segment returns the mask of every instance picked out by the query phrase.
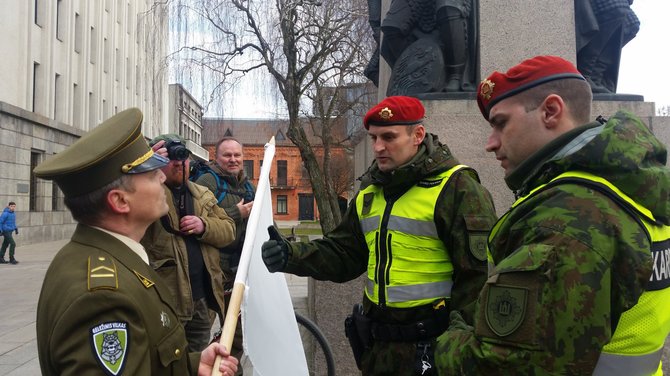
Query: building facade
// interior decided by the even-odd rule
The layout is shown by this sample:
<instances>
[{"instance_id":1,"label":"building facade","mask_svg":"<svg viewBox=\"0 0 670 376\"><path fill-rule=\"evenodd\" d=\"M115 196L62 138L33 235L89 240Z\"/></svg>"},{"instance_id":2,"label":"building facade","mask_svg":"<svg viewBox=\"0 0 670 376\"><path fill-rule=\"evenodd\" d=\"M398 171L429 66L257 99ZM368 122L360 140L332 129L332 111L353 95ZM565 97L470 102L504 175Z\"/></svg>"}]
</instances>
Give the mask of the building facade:
<instances>
[{"instance_id":1,"label":"building facade","mask_svg":"<svg viewBox=\"0 0 670 376\"><path fill-rule=\"evenodd\" d=\"M168 13L165 4L149 0L3 0L3 10L0 14L0 49L4 52L0 61L0 206L14 200L17 204L17 222L22 231L17 240L22 244L67 238L75 225L63 203L62 194L52 182L36 179L32 173L33 168L49 156L61 151L105 119L129 107L139 107L144 113L143 132L148 138L167 131L168 90L164 59L167 49Z\"/></svg>"},{"instance_id":2,"label":"building facade","mask_svg":"<svg viewBox=\"0 0 670 376\"><path fill-rule=\"evenodd\" d=\"M209 156L207 150L201 146L203 109L199 102L180 84L177 83L169 85L169 106L168 113L169 115L168 132L181 135L186 141L187 147L192 153L193 157L203 160L208 160Z\"/></svg>"}]
</instances>

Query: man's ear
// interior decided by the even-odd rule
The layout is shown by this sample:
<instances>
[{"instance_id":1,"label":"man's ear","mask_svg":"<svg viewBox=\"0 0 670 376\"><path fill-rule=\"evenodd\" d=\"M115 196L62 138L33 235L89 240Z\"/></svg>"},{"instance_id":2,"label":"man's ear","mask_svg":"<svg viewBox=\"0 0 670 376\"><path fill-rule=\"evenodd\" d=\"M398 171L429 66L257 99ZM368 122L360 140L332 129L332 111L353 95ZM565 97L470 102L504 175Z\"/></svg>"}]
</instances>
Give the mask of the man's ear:
<instances>
[{"instance_id":1,"label":"man's ear","mask_svg":"<svg viewBox=\"0 0 670 376\"><path fill-rule=\"evenodd\" d=\"M546 97L541 106L542 119L546 127L553 129L557 127L561 123L562 119L566 114L566 107L565 103L559 95L555 94L551 94Z\"/></svg>"},{"instance_id":2,"label":"man's ear","mask_svg":"<svg viewBox=\"0 0 670 376\"><path fill-rule=\"evenodd\" d=\"M426 133L425 126L424 128L423 124L418 124L415 128L413 133L415 137L414 145L416 146L420 145L423 141L425 137Z\"/></svg>"},{"instance_id":3,"label":"man's ear","mask_svg":"<svg viewBox=\"0 0 670 376\"><path fill-rule=\"evenodd\" d=\"M127 213L130 211L130 206L126 196L126 192L119 189L113 189L108 192L106 197L108 206L111 211L118 214Z\"/></svg>"}]
</instances>

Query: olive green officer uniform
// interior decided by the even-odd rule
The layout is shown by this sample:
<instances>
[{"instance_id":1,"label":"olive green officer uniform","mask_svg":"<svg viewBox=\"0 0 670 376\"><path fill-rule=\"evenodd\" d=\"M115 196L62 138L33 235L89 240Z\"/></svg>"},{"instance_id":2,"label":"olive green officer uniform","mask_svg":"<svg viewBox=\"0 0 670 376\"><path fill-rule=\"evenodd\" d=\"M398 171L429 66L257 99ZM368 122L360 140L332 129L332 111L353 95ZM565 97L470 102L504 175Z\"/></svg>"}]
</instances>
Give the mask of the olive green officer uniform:
<instances>
[{"instance_id":1,"label":"olive green officer uniform","mask_svg":"<svg viewBox=\"0 0 670 376\"><path fill-rule=\"evenodd\" d=\"M173 299L167 287L153 269L123 243L111 235L92 227L79 224L76 229L70 242L63 247L55 257L47 271L38 305L37 324L38 352L43 375L79 375L101 374L106 370L108 374L141 375L187 375L198 369L199 353L192 353L192 360L186 351L187 343L184 331L172 306ZM113 349L105 345L104 337L118 337Z\"/></svg>"},{"instance_id":2,"label":"olive green officer uniform","mask_svg":"<svg viewBox=\"0 0 670 376\"><path fill-rule=\"evenodd\" d=\"M177 318L170 293L161 279L141 256L141 244L127 237L117 237L100 229L81 223L77 227L70 242L58 252L47 271L38 303L36 328L39 359L42 375L187 375L197 373L200 353L185 353L187 345L184 331ZM125 175L145 173L165 166L169 161L164 157L154 154L141 133L142 113L134 108L119 113L96 127L68 148L37 166L34 171L37 177L54 180L65 195L66 203L70 199L97 191ZM114 218L111 213L100 212L100 218ZM96 219L84 219L96 223ZM88 215L79 213L79 218Z\"/></svg>"}]
</instances>

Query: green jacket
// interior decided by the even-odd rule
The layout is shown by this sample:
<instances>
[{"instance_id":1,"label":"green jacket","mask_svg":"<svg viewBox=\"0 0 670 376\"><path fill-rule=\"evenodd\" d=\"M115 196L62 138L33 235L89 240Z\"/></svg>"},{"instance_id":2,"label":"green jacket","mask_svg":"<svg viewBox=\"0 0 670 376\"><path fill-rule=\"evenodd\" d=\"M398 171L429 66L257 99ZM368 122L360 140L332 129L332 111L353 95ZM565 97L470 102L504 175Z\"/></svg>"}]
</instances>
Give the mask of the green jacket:
<instances>
[{"instance_id":1,"label":"green jacket","mask_svg":"<svg viewBox=\"0 0 670 376\"><path fill-rule=\"evenodd\" d=\"M116 372L120 366L124 375L196 375L200 353L187 354L187 343L184 332L174 309L173 297L162 278L135 253L115 237L96 229L80 224L76 229L70 242L63 247L53 259L46 273L38 303L36 324L38 352L42 376L74 376L102 374L105 365ZM108 336L108 342L119 346L104 346L103 335ZM102 360L105 354L117 354L110 358L114 363ZM114 329L106 332L96 330L102 327L109 327Z\"/></svg>"},{"instance_id":2,"label":"green jacket","mask_svg":"<svg viewBox=\"0 0 670 376\"><path fill-rule=\"evenodd\" d=\"M451 308L463 311L467 317L471 317L474 302L478 292L486 279L487 264L473 255L475 250L471 251L469 239L474 235L487 235L496 217L492 200L488 191L479 182L476 174L471 168L460 171L453 176L451 182L444 187L439 199L435 204L435 219L440 237L449 251L454 268ZM292 251L285 272L337 282L345 282L356 278L367 269L369 252L360 224L354 198L351 202L340 224L323 238L307 243L290 243ZM416 156L409 162L389 174L379 170L375 162L361 178L362 187L372 184L382 185L386 195L401 195L410 187L425 179L459 164L446 145L441 144L435 135L428 134Z\"/></svg>"},{"instance_id":3,"label":"green jacket","mask_svg":"<svg viewBox=\"0 0 670 376\"><path fill-rule=\"evenodd\" d=\"M156 271L167 283L169 289L175 298L177 314L182 322L191 320L194 309L189 274L188 254L183 237L169 233L158 219L146 231L141 243L145 248L152 266ZM235 228L232 220L222 209L217 206L215 197L208 189L188 181L188 188L193 198L194 213L203 220L205 227L205 232L198 238L204 261L219 312L225 312L223 284L224 276L220 266L220 258L218 249L230 243L235 237ZM169 208L167 216L173 229L179 230L179 218L174 204L173 195L169 188L164 187Z\"/></svg>"},{"instance_id":4,"label":"green jacket","mask_svg":"<svg viewBox=\"0 0 670 376\"><path fill-rule=\"evenodd\" d=\"M452 327L438 339L437 363L440 374L498 374L511 375L570 374L591 375L604 345L608 343L622 313L636 304L646 285L652 270L649 239L642 227L615 202L600 192L581 185L567 183L542 190L511 209L494 228L488 243L497 264L479 297L474 328L468 328L458 319L452 320ZM520 197L566 171L584 171L606 179L637 202L651 211L656 219L667 225L670 221L670 171L666 166L666 150L641 121L626 112L619 112L604 125L595 122L578 128L559 137L532 156L506 178L507 183Z\"/></svg>"},{"instance_id":5,"label":"green jacket","mask_svg":"<svg viewBox=\"0 0 670 376\"><path fill-rule=\"evenodd\" d=\"M435 204L434 218L438 234L453 264L451 299L447 303L451 309L458 310L468 319L472 319L476 297L487 277L487 262L481 246L496 218L494 207L490 194L479 182L477 175L472 169L462 169L452 175L451 181L443 187ZM344 282L354 279L367 270L369 261L369 250L358 217L355 197L351 202L340 224L323 238L307 243L290 242L291 254L284 272L337 282ZM406 164L389 173L380 172L375 162L361 178L361 189L371 184L382 186L385 195L400 197L411 187L424 180L433 181L432 177L459 164L446 145L441 144L435 135L428 133L416 156ZM402 375L413 375L416 362L416 342L389 342L375 341L372 348L362 357L363 375L387 374ZM433 316L431 305L407 309L394 309L375 306L369 299L363 299L364 308L369 317L377 321L398 324L410 324Z\"/></svg>"},{"instance_id":6,"label":"green jacket","mask_svg":"<svg viewBox=\"0 0 670 376\"><path fill-rule=\"evenodd\" d=\"M242 198L245 192L245 185L249 180L242 170L238 177L227 174L219 167L217 163L212 161L208 164L218 175L222 179L226 181L229 191L218 205L225 210L228 215L235 222L236 232L235 240L225 247L221 249L222 265L222 269L228 278L227 281L234 279L233 267L237 265L242 248L245 236L248 218L242 218L237 205ZM206 187L212 192L216 192L217 189L216 180L211 174L207 173L198 178L196 183Z\"/></svg>"}]
</instances>

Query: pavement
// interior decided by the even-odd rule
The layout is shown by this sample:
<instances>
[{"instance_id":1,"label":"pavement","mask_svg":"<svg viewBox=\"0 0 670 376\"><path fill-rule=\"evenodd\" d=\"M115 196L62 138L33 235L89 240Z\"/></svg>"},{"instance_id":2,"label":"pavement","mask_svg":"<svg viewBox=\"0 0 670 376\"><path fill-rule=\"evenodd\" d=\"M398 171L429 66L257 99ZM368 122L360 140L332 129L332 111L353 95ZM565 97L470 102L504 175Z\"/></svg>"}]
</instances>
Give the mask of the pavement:
<instances>
[{"instance_id":1,"label":"pavement","mask_svg":"<svg viewBox=\"0 0 670 376\"><path fill-rule=\"evenodd\" d=\"M43 279L50 262L56 253L68 240L62 240L16 247L15 257L20 263L16 265L0 264L0 376L41 376L37 353L35 321L37 305ZM286 275L295 310L305 314L307 307L307 278ZM246 371L249 365L244 365Z\"/></svg>"}]
</instances>

